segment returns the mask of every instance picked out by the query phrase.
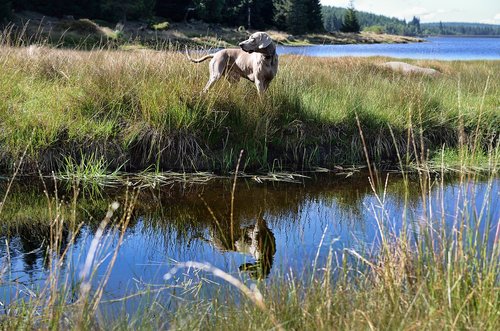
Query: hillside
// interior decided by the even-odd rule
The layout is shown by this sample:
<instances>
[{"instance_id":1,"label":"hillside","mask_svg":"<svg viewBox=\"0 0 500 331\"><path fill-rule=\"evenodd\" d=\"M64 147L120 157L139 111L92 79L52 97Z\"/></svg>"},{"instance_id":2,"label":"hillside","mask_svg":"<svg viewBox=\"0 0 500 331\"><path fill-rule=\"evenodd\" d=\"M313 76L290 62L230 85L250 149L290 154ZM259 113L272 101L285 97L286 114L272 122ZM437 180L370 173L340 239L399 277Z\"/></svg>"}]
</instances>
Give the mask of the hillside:
<instances>
[{"instance_id":1,"label":"hillside","mask_svg":"<svg viewBox=\"0 0 500 331\"><path fill-rule=\"evenodd\" d=\"M421 26L424 34L429 35L471 35L494 36L500 36L500 25L488 24L476 23L454 22L448 22L444 23L440 22L436 22L434 23L422 23Z\"/></svg>"},{"instance_id":2,"label":"hillside","mask_svg":"<svg viewBox=\"0 0 500 331\"><path fill-rule=\"evenodd\" d=\"M412 20L408 22L393 17L389 17L361 11L357 11L357 17L362 29L366 31L373 31L381 33L386 33L398 35L406 35L410 36L421 35L472 35L495 36L500 36L500 25L476 23L452 22L420 23L420 19L416 17ZM346 8L327 6L323 6L323 17L325 29L331 32L339 31L342 24L342 20L347 10Z\"/></svg>"}]
</instances>

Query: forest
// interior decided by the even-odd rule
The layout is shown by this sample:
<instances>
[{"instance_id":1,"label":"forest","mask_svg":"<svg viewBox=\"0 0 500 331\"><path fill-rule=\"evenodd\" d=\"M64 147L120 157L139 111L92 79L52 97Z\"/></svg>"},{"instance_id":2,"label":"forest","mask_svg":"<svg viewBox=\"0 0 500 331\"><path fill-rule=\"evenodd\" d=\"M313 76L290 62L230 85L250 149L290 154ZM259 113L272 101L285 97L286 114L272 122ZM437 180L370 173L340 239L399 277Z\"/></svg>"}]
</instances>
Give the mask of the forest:
<instances>
[{"instance_id":1,"label":"forest","mask_svg":"<svg viewBox=\"0 0 500 331\"><path fill-rule=\"evenodd\" d=\"M321 13L321 5L319 0L169 0L89 0L85 1L71 0L13 0L0 4L0 17L8 17L12 11L29 10L40 12L44 14L58 17L71 15L76 18L105 19L112 21L121 21L141 19L146 20L151 20L158 16L171 21L186 21L192 19L202 20L209 23L218 23L229 26L243 26L247 28L259 29L274 28L298 34L302 33L323 31L323 23Z\"/></svg>"},{"instance_id":2,"label":"forest","mask_svg":"<svg viewBox=\"0 0 500 331\"><path fill-rule=\"evenodd\" d=\"M450 23L446 22L426 23L421 23L419 18L415 16L411 21L407 21L396 18L360 11L356 11L356 15L361 30L399 35L415 36L420 35L490 35L500 36L500 25L475 23ZM323 6L322 11L325 29L330 32L341 31L343 23L349 8Z\"/></svg>"},{"instance_id":3,"label":"forest","mask_svg":"<svg viewBox=\"0 0 500 331\"><path fill-rule=\"evenodd\" d=\"M174 22L187 21L194 19L222 25L255 29L268 29L272 28L297 34L320 32L334 32L338 31L349 32L369 31L379 33L414 36L419 35L500 35L500 25L472 23L421 23L418 16L409 21L355 10L352 3L350 8L344 8L320 5L320 0L88 0L84 1L72 0L8 0L0 2L0 22L7 22L15 11L30 10L57 17L68 16L79 18L102 19L113 22L132 20L139 20L151 21L163 19Z\"/></svg>"}]
</instances>

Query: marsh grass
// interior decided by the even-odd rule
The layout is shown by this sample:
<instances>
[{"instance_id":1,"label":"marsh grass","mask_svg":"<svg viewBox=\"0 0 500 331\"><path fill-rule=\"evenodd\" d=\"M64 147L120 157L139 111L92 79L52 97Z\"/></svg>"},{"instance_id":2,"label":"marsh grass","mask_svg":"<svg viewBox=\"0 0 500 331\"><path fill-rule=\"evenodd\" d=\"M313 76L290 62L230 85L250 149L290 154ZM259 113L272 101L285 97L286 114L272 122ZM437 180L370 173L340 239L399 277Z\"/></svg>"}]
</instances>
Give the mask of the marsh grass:
<instances>
[{"instance_id":1,"label":"marsh grass","mask_svg":"<svg viewBox=\"0 0 500 331\"><path fill-rule=\"evenodd\" d=\"M137 171L154 167L161 170L212 171L227 172L233 169L240 149L246 150L242 164L243 170L264 170L307 169L317 166L328 167L363 163L365 157L356 122L356 113L363 129L370 159L380 166L386 162L398 165L397 150L401 155L405 167L419 160L439 159L442 149L470 157L473 165L481 168L489 152L498 154L499 100L499 61L411 61L417 64L437 68L443 75L436 78L392 72L377 66L384 58L311 58L296 56L280 56L280 72L268 92L260 99L250 81L231 86L225 81L221 82L207 95L200 94L208 75L207 64L196 65L187 61L182 53L168 45L159 45L155 48L124 51L99 46L89 51L51 48L42 42L13 40L6 30L0 41L0 118L0 168L11 173L13 163L19 159L29 138L32 142L22 172L27 173L61 171L71 159L76 163L92 157L105 163L108 173L116 170Z\"/></svg>"},{"instance_id":2,"label":"marsh grass","mask_svg":"<svg viewBox=\"0 0 500 331\"><path fill-rule=\"evenodd\" d=\"M270 280L247 284L205 264L186 262L176 266L199 270L179 277L175 285L163 284L142 289L118 302L140 297L143 303L134 315L106 316L103 295L138 196L132 192L120 207L111 203L95 232L87 255L79 257L85 262L75 277L60 267L75 264L70 253L81 225L76 218L80 191L77 184L68 204L62 204L58 191L46 195L50 236L47 281L37 292L18 289L17 296L4 307L0 322L3 329L183 329L251 330L278 329L305 330L388 329L462 329L497 330L500 323L500 265L500 221L486 216L496 196L488 189L482 203L472 210L477 194L472 183L478 170L489 169L490 187L498 171L498 86L499 62L416 62L442 70L443 77L404 76L381 69L374 64L383 59L309 59L287 55L280 58L280 73L267 95L259 99L250 83L231 87L223 82L206 96L199 96L206 77L206 67L189 65L180 53L145 50L129 52L98 49L88 52L35 47L13 47L4 40L0 55L3 70L0 76L0 155L3 169L19 169L25 172L67 169L77 183L86 174L100 175L122 167L128 169L162 168L231 170L242 148L246 151L240 167L269 168L269 163L305 167L323 164L367 163L371 168L369 181L377 202L365 207L374 215L379 229L376 240L364 250L335 251L329 246L328 260L324 265L311 264L310 277L302 278L287 270ZM400 217L404 230L396 231L386 209L387 178L379 178L380 161L388 159L400 165L405 182L406 195L411 189L407 167L416 168L422 214L419 220L410 219L405 211ZM448 169L459 171L461 193L456 200L452 228L445 224L444 214L432 208L431 198L444 204L444 176ZM238 287L244 295L238 294L205 279L208 272ZM174 296L175 306L164 306L160 295L173 287L184 296ZM201 297L199 288L213 286L216 295ZM107 261L103 277L97 279L97 267ZM11 166L27 151L23 161Z\"/></svg>"},{"instance_id":3,"label":"marsh grass","mask_svg":"<svg viewBox=\"0 0 500 331\"><path fill-rule=\"evenodd\" d=\"M422 171L415 184L422 188L418 199L423 209L419 219L412 219L405 211L395 219L390 218L386 208L389 177L381 177L375 172L369 181L376 200L364 208L374 216L379 231L373 243L367 243L366 248L336 250L327 242L318 242L318 251L329 252L325 262L311 261L303 275L284 269L268 280L253 282L237 274L229 275L207 264L192 262L178 263L165 277L166 283L142 285L122 298L103 299L102 294L133 213L133 206L137 203L135 193L130 192L120 206L111 203L100 223L93 227L94 235L91 243L83 255L76 258L72 252L75 240L81 226L72 208L78 209L78 189L66 205L61 201L57 190L47 198L48 211L45 216L50 222L50 242L47 248L47 282L39 289L25 289L19 284L1 284L19 287L17 297L4 305L1 323L4 328L100 329L112 327L118 329L224 329L261 330L274 328L287 330L376 329L434 329L438 328L496 330L499 324L500 225L489 209L498 197L491 189L495 177L491 176L484 196L474 189L474 175L462 172L455 187L460 191L457 195L451 224L438 207L444 202L445 172L437 177ZM108 312L108 304L126 304L131 300L139 300L137 311ZM408 196L415 186L407 179L401 188ZM227 282L235 286L238 292L221 285ZM402 222L402 230L395 231L395 222ZM3 273L9 270L8 257L2 269ZM201 290L212 288L210 297ZM164 305L164 296L168 296L170 304ZM105 270L96 271L100 265L106 265ZM206 217L210 218L210 210L206 209ZM175 277L175 282L167 281Z\"/></svg>"},{"instance_id":4,"label":"marsh grass","mask_svg":"<svg viewBox=\"0 0 500 331\"><path fill-rule=\"evenodd\" d=\"M293 330L320 330L397 329L401 330L426 329L467 329L496 330L500 324L500 295L499 291L500 253L499 241L500 227L499 220L486 216L491 205L498 197L491 190L492 177L484 200L479 202L470 176L463 172L458 185L463 191L457 196L455 216L451 225L445 223L445 215L438 210L432 210L431 198L445 204L443 178L424 175L419 179L426 188L421 192L421 202L424 208L421 218L417 220L409 219L405 212L400 216L404 226L400 232L394 229L394 220L389 218L386 208L386 197L389 175L380 181L380 187L371 181L376 202L366 207L374 216L379 229L375 245L363 251L348 249L334 252L330 246L326 265L318 265L311 261L310 277L304 278L286 271L272 280L257 285L267 309L272 313L273 319L264 317L259 306L231 295L223 296L224 299L201 300L186 303L171 316L173 328L188 329L221 329L264 330L274 328L277 320L281 328ZM320 244L318 249L328 249L328 245Z\"/></svg>"}]
</instances>

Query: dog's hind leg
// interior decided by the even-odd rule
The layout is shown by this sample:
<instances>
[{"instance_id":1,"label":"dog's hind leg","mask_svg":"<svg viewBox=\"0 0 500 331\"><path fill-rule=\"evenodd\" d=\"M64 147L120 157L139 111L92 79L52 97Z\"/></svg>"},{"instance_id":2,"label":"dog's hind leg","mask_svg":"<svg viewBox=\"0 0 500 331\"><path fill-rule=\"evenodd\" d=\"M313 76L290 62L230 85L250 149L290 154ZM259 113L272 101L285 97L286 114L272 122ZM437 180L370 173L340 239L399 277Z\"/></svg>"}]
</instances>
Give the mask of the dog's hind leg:
<instances>
[{"instance_id":1,"label":"dog's hind leg","mask_svg":"<svg viewBox=\"0 0 500 331\"><path fill-rule=\"evenodd\" d=\"M215 76L210 76L209 80L205 86L203 90L203 93L207 93L208 91L214 83L220 79L221 75L213 75Z\"/></svg>"},{"instance_id":2,"label":"dog's hind leg","mask_svg":"<svg viewBox=\"0 0 500 331\"><path fill-rule=\"evenodd\" d=\"M209 80L205 86L204 90L203 88L203 93L209 92L208 91L214 83L218 81L223 75L224 71L225 63L222 62L219 57L215 57L210 61L209 68Z\"/></svg>"}]
</instances>

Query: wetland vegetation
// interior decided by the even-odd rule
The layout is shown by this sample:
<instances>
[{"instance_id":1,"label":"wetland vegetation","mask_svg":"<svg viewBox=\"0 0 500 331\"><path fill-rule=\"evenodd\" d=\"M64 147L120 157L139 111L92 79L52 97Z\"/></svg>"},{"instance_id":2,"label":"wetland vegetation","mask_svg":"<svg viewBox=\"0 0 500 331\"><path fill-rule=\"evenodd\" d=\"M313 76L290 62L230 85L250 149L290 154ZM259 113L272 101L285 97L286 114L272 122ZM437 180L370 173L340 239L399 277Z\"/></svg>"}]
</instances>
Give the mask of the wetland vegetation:
<instances>
[{"instance_id":1,"label":"wetland vegetation","mask_svg":"<svg viewBox=\"0 0 500 331\"><path fill-rule=\"evenodd\" d=\"M313 58L298 56L280 56L279 74L261 99L246 81L231 87L223 81L207 95L200 94L208 74L207 65L193 65L179 52L167 49L127 51L104 49L85 51L61 49L26 44L20 39L12 41L8 34L2 36L0 52L0 168L4 174L11 172L26 150L22 173L61 171L75 164L98 164L106 171L139 171L144 169L225 172L233 170L240 150L245 151L241 167L246 170L275 170L341 166L366 163L360 129L363 134L369 159L379 166L386 164L409 166L441 159L444 153L446 167L478 166L493 169L485 160L499 160L498 146L500 61L409 61L439 70L442 76L405 75L378 66L384 58Z\"/></svg>"},{"instance_id":2,"label":"wetland vegetation","mask_svg":"<svg viewBox=\"0 0 500 331\"><path fill-rule=\"evenodd\" d=\"M252 179L239 179L234 187L231 181L212 178L207 184L190 184L134 190L116 189L102 191L97 198L81 193L74 187L55 186L49 181L14 182L0 216L2 264L0 291L2 306L0 323L4 329L46 328L57 329L224 329L261 330L273 328L293 330L445 328L496 330L499 324L500 219L499 206L500 182L495 177L458 176L406 176L382 173L369 184L366 172L348 176L317 174L309 178L295 178L301 183L259 182ZM8 183L3 181L0 187L4 192Z\"/></svg>"},{"instance_id":3,"label":"wetland vegetation","mask_svg":"<svg viewBox=\"0 0 500 331\"><path fill-rule=\"evenodd\" d=\"M99 48L89 51L59 49L16 41L3 34L0 49L0 172L9 178L0 181L0 329L259 329L313 330L438 328L496 330L500 324L500 267L499 110L500 61L409 61L440 70L442 76L406 75L379 67L385 58L311 58L300 56L280 56L280 70L268 93L259 99L252 84L220 82L208 95L200 95L208 74L206 66L191 65L177 49L123 51ZM260 171L271 174L224 179L215 174L234 171ZM316 169L322 167L336 169L336 174L302 173L309 178L278 171ZM381 168L399 169L397 173L380 173ZM358 172L361 164L366 164L370 173Z\"/></svg>"}]
</instances>

